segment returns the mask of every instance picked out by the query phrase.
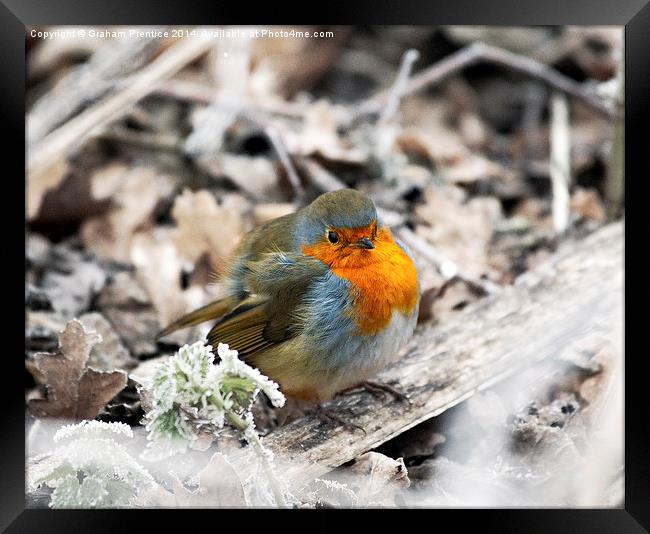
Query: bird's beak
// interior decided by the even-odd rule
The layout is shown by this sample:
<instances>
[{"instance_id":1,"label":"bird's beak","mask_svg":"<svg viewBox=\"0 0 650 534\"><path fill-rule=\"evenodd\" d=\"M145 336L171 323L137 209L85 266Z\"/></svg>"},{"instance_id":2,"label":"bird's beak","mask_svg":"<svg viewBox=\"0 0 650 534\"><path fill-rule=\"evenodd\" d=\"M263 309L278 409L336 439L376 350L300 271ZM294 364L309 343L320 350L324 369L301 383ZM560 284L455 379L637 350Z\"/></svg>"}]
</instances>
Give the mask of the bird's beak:
<instances>
[{"instance_id":1,"label":"bird's beak","mask_svg":"<svg viewBox=\"0 0 650 534\"><path fill-rule=\"evenodd\" d=\"M366 237L362 237L364 238L359 239L355 244L356 247L364 249L374 249L375 247L371 240Z\"/></svg>"}]
</instances>

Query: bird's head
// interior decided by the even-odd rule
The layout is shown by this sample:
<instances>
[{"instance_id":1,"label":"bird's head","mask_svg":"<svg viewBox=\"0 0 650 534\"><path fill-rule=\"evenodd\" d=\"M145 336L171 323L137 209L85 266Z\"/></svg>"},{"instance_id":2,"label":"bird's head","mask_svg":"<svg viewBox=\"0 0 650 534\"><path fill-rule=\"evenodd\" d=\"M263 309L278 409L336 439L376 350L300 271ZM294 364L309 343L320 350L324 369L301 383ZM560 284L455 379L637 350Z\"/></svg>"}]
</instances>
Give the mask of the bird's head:
<instances>
[{"instance_id":1,"label":"bird's head","mask_svg":"<svg viewBox=\"0 0 650 534\"><path fill-rule=\"evenodd\" d=\"M381 227L375 206L370 198L353 189L343 189L321 195L304 209L298 222L297 232L303 252L322 261L331 267L349 267L362 266L375 261L373 257L379 251L387 238L392 239L388 230Z\"/></svg>"}]
</instances>

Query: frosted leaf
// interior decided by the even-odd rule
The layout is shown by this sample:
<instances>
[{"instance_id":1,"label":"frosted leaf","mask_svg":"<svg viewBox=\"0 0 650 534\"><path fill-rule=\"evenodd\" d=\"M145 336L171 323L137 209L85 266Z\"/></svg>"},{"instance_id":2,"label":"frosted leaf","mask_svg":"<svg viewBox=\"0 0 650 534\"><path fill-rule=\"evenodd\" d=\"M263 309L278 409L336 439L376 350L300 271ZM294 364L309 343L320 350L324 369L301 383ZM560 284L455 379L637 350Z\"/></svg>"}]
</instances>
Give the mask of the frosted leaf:
<instances>
[{"instance_id":1,"label":"frosted leaf","mask_svg":"<svg viewBox=\"0 0 650 534\"><path fill-rule=\"evenodd\" d=\"M82 421L82 423L65 425L58 430L53 438L55 442L58 442L72 438L93 437L102 437L111 434L117 435L121 434L132 439L133 433L129 425L117 422L111 423L92 420L94 421Z\"/></svg>"},{"instance_id":2,"label":"frosted leaf","mask_svg":"<svg viewBox=\"0 0 650 534\"><path fill-rule=\"evenodd\" d=\"M355 507L358 503L358 498L355 492L346 485L338 481L318 478L313 481L316 488L314 496L318 501L324 501L342 507Z\"/></svg>"},{"instance_id":3,"label":"frosted leaf","mask_svg":"<svg viewBox=\"0 0 650 534\"><path fill-rule=\"evenodd\" d=\"M253 416L250 410L252 403L259 391L263 391L275 406L283 406L285 399L277 384L239 359L237 351L232 350L225 344L218 344L219 362L215 365L212 347L199 342L181 347L176 354L160 365L156 370L150 389L145 392L153 407L146 415L145 422L149 441L146 453L142 456L149 460L159 460L178 453L185 453L189 447L204 450L218 435L226 421L242 433L255 457L254 471L265 471L261 480L267 480L268 484L249 484L260 496L254 501L286 507L286 490L275 475L273 465L273 454L263 446L255 428Z\"/></svg>"},{"instance_id":4,"label":"frosted leaf","mask_svg":"<svg viewBox=\"0 0 650 534\"><path fill-rule=\"evenodd\" d=\"M217 368L217 376L232 375L250 379L257 388L264 392L274 406L279 407L283 406L286 400L283 394L280 392L278 384L266 377L257 369L248 365L238 358L238 352L235 350L231 350L227 344L219 343L217 350L219 356L221 360Z\"/></svg>"},{"instance_id":5,"label":"frosted leaf","mask_svg":"<svg viewBox=\"0 0 650 534\"><path fill-rule=\"evenodd\" d=\"M129 506L136 500L139 491L149 488L154 485L154 478L131 455L125 447L111 438L118 436L133 437L133 433L128 425L95 421L84 421L78 424L65 426L59 429L55 435L55 442L61 444L45 458L33 458L28 467L28 491L32 491L43 484L54 489L49 506L55 508L89 508Z\"/></svg>"}]
</instances>

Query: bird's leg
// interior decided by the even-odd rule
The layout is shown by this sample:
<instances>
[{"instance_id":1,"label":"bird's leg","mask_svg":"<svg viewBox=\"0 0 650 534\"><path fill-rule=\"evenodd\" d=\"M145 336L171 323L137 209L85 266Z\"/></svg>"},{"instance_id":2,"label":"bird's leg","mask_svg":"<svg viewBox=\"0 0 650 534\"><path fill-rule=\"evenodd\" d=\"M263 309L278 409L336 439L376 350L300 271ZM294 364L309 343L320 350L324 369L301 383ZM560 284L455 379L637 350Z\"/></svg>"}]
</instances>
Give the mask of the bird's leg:
<instances>
[{"instance_id":1,"label":"bird's leg","mask_svg":"<svg viewBox=\"0 0 650 534\"><path fill-rule=\"evenodd\" d=\"M392 386L388 384L381 382L369 380L366 380L356 385L345 389L340 392L339 395L343 395L351 393L360 389L364 389L377 397L385 393L390 393L397 401L412 403L408 396Z\"/></svg>"},{"instance_id":2,"label":"bird's leg","mask_svg":"<svg viewBox=\"0 0 650 534\"><path fill-rule=\"evenodd\" d=\"M366 433L364 428L360 426L350 422L332 412L332 410L319 405L315 408L314 413L321 421L328 422L335 422L352 431L357 430L361 430L365 435Z\"/></svg>"}]
</instances>

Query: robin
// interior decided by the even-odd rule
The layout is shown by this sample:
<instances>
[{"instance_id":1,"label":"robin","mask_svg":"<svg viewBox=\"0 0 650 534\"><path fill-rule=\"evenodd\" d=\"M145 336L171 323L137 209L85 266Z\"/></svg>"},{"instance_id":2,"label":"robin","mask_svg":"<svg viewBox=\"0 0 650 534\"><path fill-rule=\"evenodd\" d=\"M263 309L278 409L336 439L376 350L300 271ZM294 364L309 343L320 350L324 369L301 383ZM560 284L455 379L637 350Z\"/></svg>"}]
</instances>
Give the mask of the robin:
<instances>
[{"instance_id":1,"label":"robin","mask_svg":"<svg viewBox=\"0 0 650 534\"><path fill-rule=\"evenodd\" d=\"M206 337L213 348L223 342L238 352L240 357L278 383L285 394L296 399L320 403L329 400L337 393L365 383L394 359L414 330L419 305L419 288L416 268L407 250L380 221L374 203L367 197L354 189L344 189L323 194L295 213L269 221L247 233L234 251L223 279L226 296L178 319L163 330L159 336L210 320L217 320Z\"/></svg>"}]
</instances>

